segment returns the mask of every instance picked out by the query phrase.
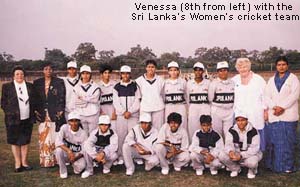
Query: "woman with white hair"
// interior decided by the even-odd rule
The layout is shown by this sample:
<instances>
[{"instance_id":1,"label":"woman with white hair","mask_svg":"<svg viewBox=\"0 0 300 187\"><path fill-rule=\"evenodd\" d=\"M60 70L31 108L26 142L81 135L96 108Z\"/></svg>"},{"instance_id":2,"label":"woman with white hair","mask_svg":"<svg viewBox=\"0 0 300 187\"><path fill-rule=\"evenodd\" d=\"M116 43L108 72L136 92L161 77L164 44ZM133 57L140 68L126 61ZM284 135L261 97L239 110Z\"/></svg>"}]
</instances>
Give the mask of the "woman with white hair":
<instances>
[{"instance_id":1,"label":"woman with white hair","mask_svg":"<svg viewBox=\"0 0 300 187\"><path fill-rule=\"evenodd\" d=\"M247 58L239 58L236 62L236 69L239 73L231 79L235 82L235 92L234 109L235 113L241 111L246 112L248 117L249 122L259 131L261 140L260 148L263 152L265 149L264 130L263 132L264 127L264 123L266 118L267 112L267 108L264 102L264 91L266 84L265 80L259 75L251 71L251 61Z\"/></svg>"}]
</instances>

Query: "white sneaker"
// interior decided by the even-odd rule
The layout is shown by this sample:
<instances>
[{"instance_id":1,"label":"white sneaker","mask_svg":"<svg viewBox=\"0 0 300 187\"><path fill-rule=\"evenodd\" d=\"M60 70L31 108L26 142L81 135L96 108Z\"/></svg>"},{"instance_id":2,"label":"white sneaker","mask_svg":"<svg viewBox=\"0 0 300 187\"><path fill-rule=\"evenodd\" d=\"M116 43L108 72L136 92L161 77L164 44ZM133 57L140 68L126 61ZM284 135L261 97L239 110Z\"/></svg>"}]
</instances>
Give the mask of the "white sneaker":
<instances>
[{"instance_id":1,"label":"white sneaker","mask_svg":"<svg viewBox=\"0 0 300 187\"><path fill-rule=\"evenodd\" d=\"M98 162L93 162L93 167L97 167L98 169L99 165Z\"/></svg>"},{"instance_id":2,"label":"white sneaker","mask_svg":"<svg viewBox=\"0 0 300 187\"><path fill-rule=\"evenodd\" d=\"M142 159L135 159L135 161L137 164L138 165L143 165L144 163Z\"/></svg>"},{"instance_id":3,"label":"white sneaker","mask_svg":"<svg viewBox=\"0 0 300 187\"><path fill-rule=\"evenodd\" d=\"M115 160L113 163L114 166L117 166L118 164L118 160Z\"/></svg>"},{"instance_id":4,"label":"white sneaker","mask_svg":"<svg viewBox=\"0 0 300 187\"><path fill-rule=\"evenodd\" d=\"M199 176L203 175L203 170L199 169L196 170L196 175Z\"/></svg>"},{"instance_id":5,"label":"white sneaker","mask_svg":"<svg viewBox=\"0 0 300 187\"><path fill-rule=\"evenodd\" d=\"M178 172L182 170L181 169L180 167L174 167L174 170Z\"/></svg>"},{"instance_id":6,"label":"white sneaker","mask_svg":"<svg viewBox=\"0 0 300 187\"><path fill-rule=\"evenodd\" d=\"M213 170L211 169L210 171L211 175L217 175L218 174L218 170Z\"/></svg>"},{"instance_id":7,"label":"white sneaker","mask_svg":"<svg viewBox=\"0 0 300 187\"><path fill-rule=\"evenodd\" d=\"M67 173L62 173L61 175L60 173L60 178L65 179L69 176L68 175Z\"/></svg>"},{"instance_id":8,"label":"white sneaker","mask_svg":"<svg viewBox=\"0 0 300 187\"><path fill-rule=\"evenodd\" d=\"M103 174L106 174L110 173L110 169L104 169L103 167Z\"/></svg>"},{"instance_id":9,"label":"white sneaker","mask_svg":"<svg viewBox=\"0 0 300 187\"><path fill-rule=\"evenodd\" d=\"M126 172L127 177L128 176L132 176L134 172L134 171L127 169Z\"/></svg>"},{"instance_id":10,"label":"white sneaker","mask_svg":"<svg viewBox=\"0 0 300 187\"><path fill-rule=\"evenodd\" d=\"M233 171L230 173L230 177L237 177L239 172L237 171Z\"/></svg>"},{"instance_id":11,"label":"white sneaker","mask_svg":"<svg viewBox=\"0 0 300 187\"><path fill-rule=\"evenodd\" d=\"M169 169L161 169L161 173L164 175L168 175L169 171Z\"/></svg>"},{"instance_id":12,"label":"white sneaker","mask_svg":"<svg viewBox=\"0 0 300 187\"><path fill-rule=\"evenodd\" d=\"M123 165L124 164L124 160L119 160L118 163L118 165Z\"/></svg>"},{"instance_id":13,"label":"white sneaker","mask_svg":"<svg viewBox=\"0 0 300 187\"><path fill-rule=\"evenodd\" d=\"M255 176L255 171L254 171L251 169L248 170L247 178L250 179L254 179L256 175Z\"/></svg>"},{"instance_id":14,"label":"white sneaker","mask_svg":"<svg viewBox=\"0 0 300 187\"><path fill-rule=\"evenodd\" d=\"M76 172L74 168L73 172L76 174L80 174L81 173L77 171Z\"/></svg>"},{"instance_id":15,"label":"white sneaker","mask_svg":"<svg viewBox=\"0 0 300 187\"><path fill-rule=\"evenodd\" d=\"M86 178L92 175L90 172L86 171L85 171L81 174L81 178Z\"/></svg>"}]
</instances>

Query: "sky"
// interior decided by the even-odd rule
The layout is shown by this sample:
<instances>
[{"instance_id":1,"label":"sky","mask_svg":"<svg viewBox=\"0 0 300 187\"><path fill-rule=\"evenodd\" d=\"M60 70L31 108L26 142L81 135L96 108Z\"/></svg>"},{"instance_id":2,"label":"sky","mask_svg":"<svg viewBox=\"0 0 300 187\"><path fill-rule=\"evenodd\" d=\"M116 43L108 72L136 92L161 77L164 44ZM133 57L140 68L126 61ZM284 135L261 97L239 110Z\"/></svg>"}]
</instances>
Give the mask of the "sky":
<instances>
[{"instance_id":1,"label":"sky","mask_svg":"<svg viewBox=\"0 0 300 187\"><path fill-rule=\"evenodd\" d=\"M45 48L51 49L56 48L60 49L68 55L73 54L80 43L85 42L92 42L97 50L114 50L117 55L126 53L130 48L139 44L143 47L149 47L158 55L165 52L179 52L183 56L193 56L195 51L199 47L227 47L230 49L265 50L272 46L277 46L286 49L295 49L300 50L300 21L268 21L264 22L254 21L192 21L188 20L182 21L136 21L132 20L132 13L142 13L136 10L134 3L151 4L171 4L180 5L180 3L192 2L201 4L205 2L213 4L222 4L229 5L230 2L235 3L241 2L255 4L266 2L291 4L293 7L293 11L276 11L280 14L300 14L300 1L296 0L275 0L271 1L257 0L144 0L112 0L108 1L102 0L0 0L0 53L5 52L13 55L16 60L23 59L43 59ZM235 14L233 15L248 13L243 11L229 11L228 9L222 13ZM223 11L214 11L210 10L202 13L209 14L219 14ZM166 11L151 11L151 15L156 14L162 14ZM170 14L179 12L178 10L169 12ZM144 16L146 20L146 16L148 12L144 10ZM267 11L257 13L264 14L269 13ZM256 14L253 10L251 13ZM186 12L187 15L191 12Z\"/></svg>"}]
</instances>

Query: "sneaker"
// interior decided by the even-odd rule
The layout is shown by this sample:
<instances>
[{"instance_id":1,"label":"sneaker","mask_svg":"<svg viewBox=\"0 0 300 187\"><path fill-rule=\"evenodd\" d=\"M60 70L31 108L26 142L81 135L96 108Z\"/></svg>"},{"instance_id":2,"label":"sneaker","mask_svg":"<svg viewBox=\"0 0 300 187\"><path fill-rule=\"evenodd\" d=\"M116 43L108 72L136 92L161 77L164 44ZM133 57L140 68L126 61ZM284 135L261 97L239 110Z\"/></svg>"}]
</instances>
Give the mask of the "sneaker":
<instances>
[{"instance_id":1,"label":"sneaker","mask_svg":"<svg viewBox=\"0 0 300 187\"><path fill-rule=\"evenodd\" d=\"M135 161L137 164L138 165L143 165L144 163L142 159L135 159Z\"/></svg>"},{"instance_id":2,"label":"sneaker","mask_svg":"<svg viewBox=\"0 0 300 187\"><path fill-rule=\"evenodd\" d=\"M118 165L123 165L124 164L124 160L119 160L118 163Z\"/></svg>"},{"instance_id":3,"label":"sneaker","mask_svg":"<svg viewBox=\"0 0 300 187\"><path fill-rule=\"evenodd\" d=\"M239 172L237 171L233 171L230 173L230 177L237 177Z\"/></svg>"},{"instance_id":4,"label":"sneaker","mask_svg":"<svg viewBox=\"0 0 300 187\"><path fill-rule=\"evenodd\" d=\"M65 179L69 176L68 175L67 173L61 173L60 176L60 178Z\"/></svg>"},{"instance_id":5,"label":"sneaker","mask_svg":"<svg viewBox=\"0 0 300 187\"><path fill-rule=\"evenodd\" d=\"M86 171L85 171L81 174L81 178L86 178L92 175L90 172Z\"/></svg>"},{"instance_id":6,"label":"sneaker","mask_svg":"<svg viewBox=\"0 0 300 187\"><path fill-rule=\"evenodd\" d=\"M133 171L129 169L126 170L126 175L128 176L132 176L134 172L135 171Z\"/></svg>"},{"instance_id":7,"label":"sneaker","mask_svg":"<svg viewBox=\"0 0 300 187\"><path fill-rule=\"evenodd\" d=\"M93 162L93 167L97 167L98 169L99 165L98 162Z\"/></svg>"},{"instance_id":8,"label":"sneaker","mask_svg":"<svg viewBox=\"0 0 300 187\"><path fill-rule=\"evenodd\" d=\"M145 164L145 169L146 171L150 171L154 166L148 163L149 164Z\"/></svg>"},{"instance_id":9,"label":"sneaker","mask_svg":"<svg viewBox=\"0 0 300 187\"><path fill-rule=\"evenodd\" d=\"M248 170L247 178L250 179L254 179L256 175L255 176L255 171L254 171L251 169Z\"/></svg>"},{"instance_id":10,"label":"sneaker","mask_svg":"<svg viewBox=\"0 0 300 187\"><path fill-rule=\"evenodd\" d=\"M65 165L68 166L71 164L68 162L66 162Z\"/></svg>"},{"instance_id":11,"label":"sneaker","mask_svg":"<svg viewBox=\"0 0 300 187\"><path fill-rule=\"evenodd\" d=\"M211 169L210 171L211 175L217 175L218 174L218 170L215 170Z\"/></svg>"},{"instance_id":12,"label":"sneaker","mask_svg":"<svg viewBox=\"0 0 300 187\"><path fill-rule=\"evenodd\" d=\"M174 167L174 170L178 172L182 170L181 169L180 167Z\"/></svg>"},{"instance_id":13,"label":"sneaker","mask_svg":"<svg viewBox=\"0 0 300 187\"><path fill-rule=\"evenodd\" d=\"M114 166L117 166L118 164L118 160L115 160L113 163Z\"/></svg>"},{"instance_id":14,"label":"sneaker","mask_svg":"<svg viewBox=\"0 0 300 187\"><path fill-rule=\"evenodd\" d=\"M80 172L79 172L74 169L73 172L76 174L80 174Z\"/></svg>"},{"instance_id":15,"label":"sneaker","mask_svg":"<svg viewBox=\"0 0 300 187\"><path fill-rule=\"evenodd\" d=\"M196 170L196 175L199 176L203 175L203 170L199 169Z\"/></svg>"},{"instance_id":16,"label":"sneaker","mask_svg":"<svg viewBox=\"0 0 300 187\"><path fill-rule=\"evenodd\" d=\"M110 173L110 169L107 169L103 168L103 174L107 174Z\"/></svg>"},{"instance_id":17,"label":"sneaker","mask_svg":"<svg viewBox=\"0 0 300 187\"><path fill-rule=\"evenodd\" d=\"M161 169L161 173L164 175L168 175L169 171L169 169Z\"/></svg>"}]
</instances>

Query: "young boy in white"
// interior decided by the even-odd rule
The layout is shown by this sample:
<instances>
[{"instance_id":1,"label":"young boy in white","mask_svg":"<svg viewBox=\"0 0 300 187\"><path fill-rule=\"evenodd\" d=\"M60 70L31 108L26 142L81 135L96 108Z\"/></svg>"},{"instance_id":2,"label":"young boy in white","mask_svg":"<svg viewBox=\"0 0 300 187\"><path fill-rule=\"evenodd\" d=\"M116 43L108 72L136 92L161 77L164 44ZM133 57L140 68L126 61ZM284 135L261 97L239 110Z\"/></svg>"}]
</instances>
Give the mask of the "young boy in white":
<instances>
[{"instance_id":1,"label":"young boy in white","mask_svg":"<svg viewBox=\"0 0 300 187\"><path fill-rule=\"evenodd\" d=\"M75 112L71 112L68 116L68 124L63 125L60 130L56 139L55 143L56 149L56 153L55 151L57 161L59 165L59 169L60 177L63 178L67 178L68 174L67 171L66 162L71 163L72 166L75 174L78 174L85 169L86 165L86 160L84 159L82 147L84 142L88 137L86 133L82 128L81 124L80 123L80 115Z\"/></svg>"},{"instance_id":2,"label":"young boy in white","mask_svg":"<svg viewBox=\"0 0 300 187\"><path fill-rule=\"evenodd\" d=\"M110 123L111 123L110 119L108 115L101 115L99 118L99 128L98 128L91 133L89 137L86 141L84 145L84 149L85 153L84 155L87 161L87 165L86 170L82 173L81 177L86 178L93 174L93 160L101 164L103 164L103 173L105 174L110 173L110 169L113 163L117 158L118 141L118 137L116 133L111 129L110 128Z\"/></svg>"},{"instance_id":3,"label":"young boy in white","mask_svg":"<svg viewBox=\"0 0 300 187\"><path fill-rule=\"evenodd\" d=\"M210 81L206 79L203 79L204 66L202 63L198 62L193 66L195 78L187 82L187 98L189 107L188 118L188 130L190 141L195 131L199 129L199 119L201 115L210 115L210 106L208 98L208 92Z\"/></svg>"},{"instance_id":4,"label":"young boy in white","mask_svg":"<svg viewBox=\"0 0 300 187\"><path fill-rule=\"evenodd\" d=\"M234 93L234 89L235 85L233 81L230 79L228 77L229 66L227 62L224 61L217 64L217 68L218 78L214 80L210 83L208 95L209 100L211 103L211 108L212 126L215 131L224 137L226 134L229 128L232 127L233 123L233 115Z\"/></svg>"},{"instance_id":5,"label":"young boy in white","mask_svg":"<svg viewBox=\"0 0 300 187\"><path fill-rule=\"evenodd\" d=\"M126 175L131 176L134 172L135 168L133 160L134 159L136 158L145 160L145 169L146 171L150 171L153 167L159 164L159 160L157 156L154 152L153 150L153 146L154 144L157 140L158 131L153 127L152 126L151 119L151 115L148 113L144 113L140 115L140 120L139 118L140 123L131 129L125 139L125 141L123 147L123 156L126 168Z\"/></svg>"},{"instance_id":6,"label":"young boy in white","mask_svg":"<svg viewBox=\"0 0 300 187\"><path fill-rule=\"evenodd\" d=\"M181 167L187 164L190 160L188 149L189 145L189 140L188 135L186 130L180 126L182 122L182 118L180 114L175 112L168 115L167 123L163 125L159 132L157 141L154 147L155 152L159 158L161 169L162 167L161 173L164 175L168 175L169 171L169 163L172 163L175 171L181 171Z\"/></svg>"},{"instance_id":7,"label":"young boy in white","mask_svg":"<svg viewBox=\"0 0 300 187\"><path fill-rule=\"evenodd\" d=\"M113 105L113 89L117 82L111 79L111 77L112 67L108 65L104 64L103 63L100 67L101 81L100 79L99 85L101 92L100 104L101 106L100 111L100 115L104 115L105 114L110 116L111 120L111 130L112 128L115 132L116 126L115 128L116 118L117 118L115 109Z\"/></svg>"},{"instance_id":8,"label":"young boy in white","mask_svg":"<svg viewBox=\"0 0 300 187\"><path fill-rule=\"evenodd\" d=\"M118 164L120 165L124 164L123 156L122 152L122 148L125 138L127 134L131 129L133 127L138 123L138 119L140 106L140 92L138 87L136 83L131 78L131 67L125 65L120 68L121 81L115 85L113 92L113 104L116 110L117 117L116 126L116 132L118 135L119 140L118 159Z\"/></svg>"},{"instance_id":9,"label":"young boy in white","mask_svg":"<svg viewBox=\"0 0 300 187\"><path fill-rule=\"evenodd\" d=\"M75 109L74 106L75 105L72 105L71 99L74 98L74 87L78 84L79 80L79 77L77 73L77 64L75 61L71 61L67 63L67 70L68 74L66 77L62 77L62 80L63 78L66 89L66 99L65 116L66 120L68 120L68 114Z\"/></svg>"},{"instance_id":10,"label":"young boy in white","mask_svg":"<svg viewBox=\"0 0 300 187\"><path fill-rule=\"evenodd\" d=\"M146 63L146 73L136 79L136 83L137 83L140 89L141 93L141 100L140 113L146 112L151 114L152 120L152 126L157 129L161 129L160 128L164 122L164 107L165 107L163 98L164 86L164 79L157 75L156 72L157 64L155 60L147 60Z\"/></svg>"},{"instance_id":11,"label":"young boy in white","mask_svg":"<svg viewBox=\"0 0 300 187\"><path fill-rule=\"evenodd\" d=\"M168 70L169 78L165 81L164 92L165 98L164 96L165 104L165 122L170 113L175 112L179 113L182 117L182 122L181 127L185 128L187 131L187 115L186 94L186 81L180 77L179 78L180 73L179 66L177 62L171 61L168 65Z\"/></svg>"},{"instance_id":12,"label":"young boy in white","mask_svg":"<svg viewBox=\"0 0 300 187\"><path fill-rule=\"evenodd\" d=\"M240 171L241 166L249 168L247 176L250 180L251 179L255 178L259 161L261 160L263 155L260 149L260 137L257 130L249 123L246 114L241 111L236 113L236 124L232 127L231 127L227 133L225 143L225 147L224 151L220 154L220 158L221 162L225 164L226 166L231 172L230 177L236 177Z\"/></svg>"},{"instance_id":13,"label":"young boy in white","mask_svg":"<svg viewBox=\"0 0 300 187\"><path fill-rule=\"evenodd\" d=\"M201 129L197 130L194 134L192 140L192 142L189 148L190 152L191 152L190 157L192 161L193 165L193 167L196 171L196 175L202 175L204 170L205 166L209 167L212 175L217 175L218 171L222 166L221 162L219 160L219 155L224 148L224 143L222 137L212 129L212 122L211 124L212 119L210 115L203 115L200 117L200 121Z\"/></svg>"},{"instance_id":14,"label":"young boy in white","mask_svg":"<svg viewBox=\"0 0 300 187\"><path fill-rule=\"evenodd\" d=\"M93 130L97 129L97 122L99 115L99 109L100 107L99 102L100 94L100 90L99 86L95 83L93 82L91 74L91 69L88 65L83 65L80 69L80 73L81 81L74 87L75 98L72 99L75 105L75 111L81 115L81 122L85 131L90 134Z\"/></svg>"}]
</instances>

